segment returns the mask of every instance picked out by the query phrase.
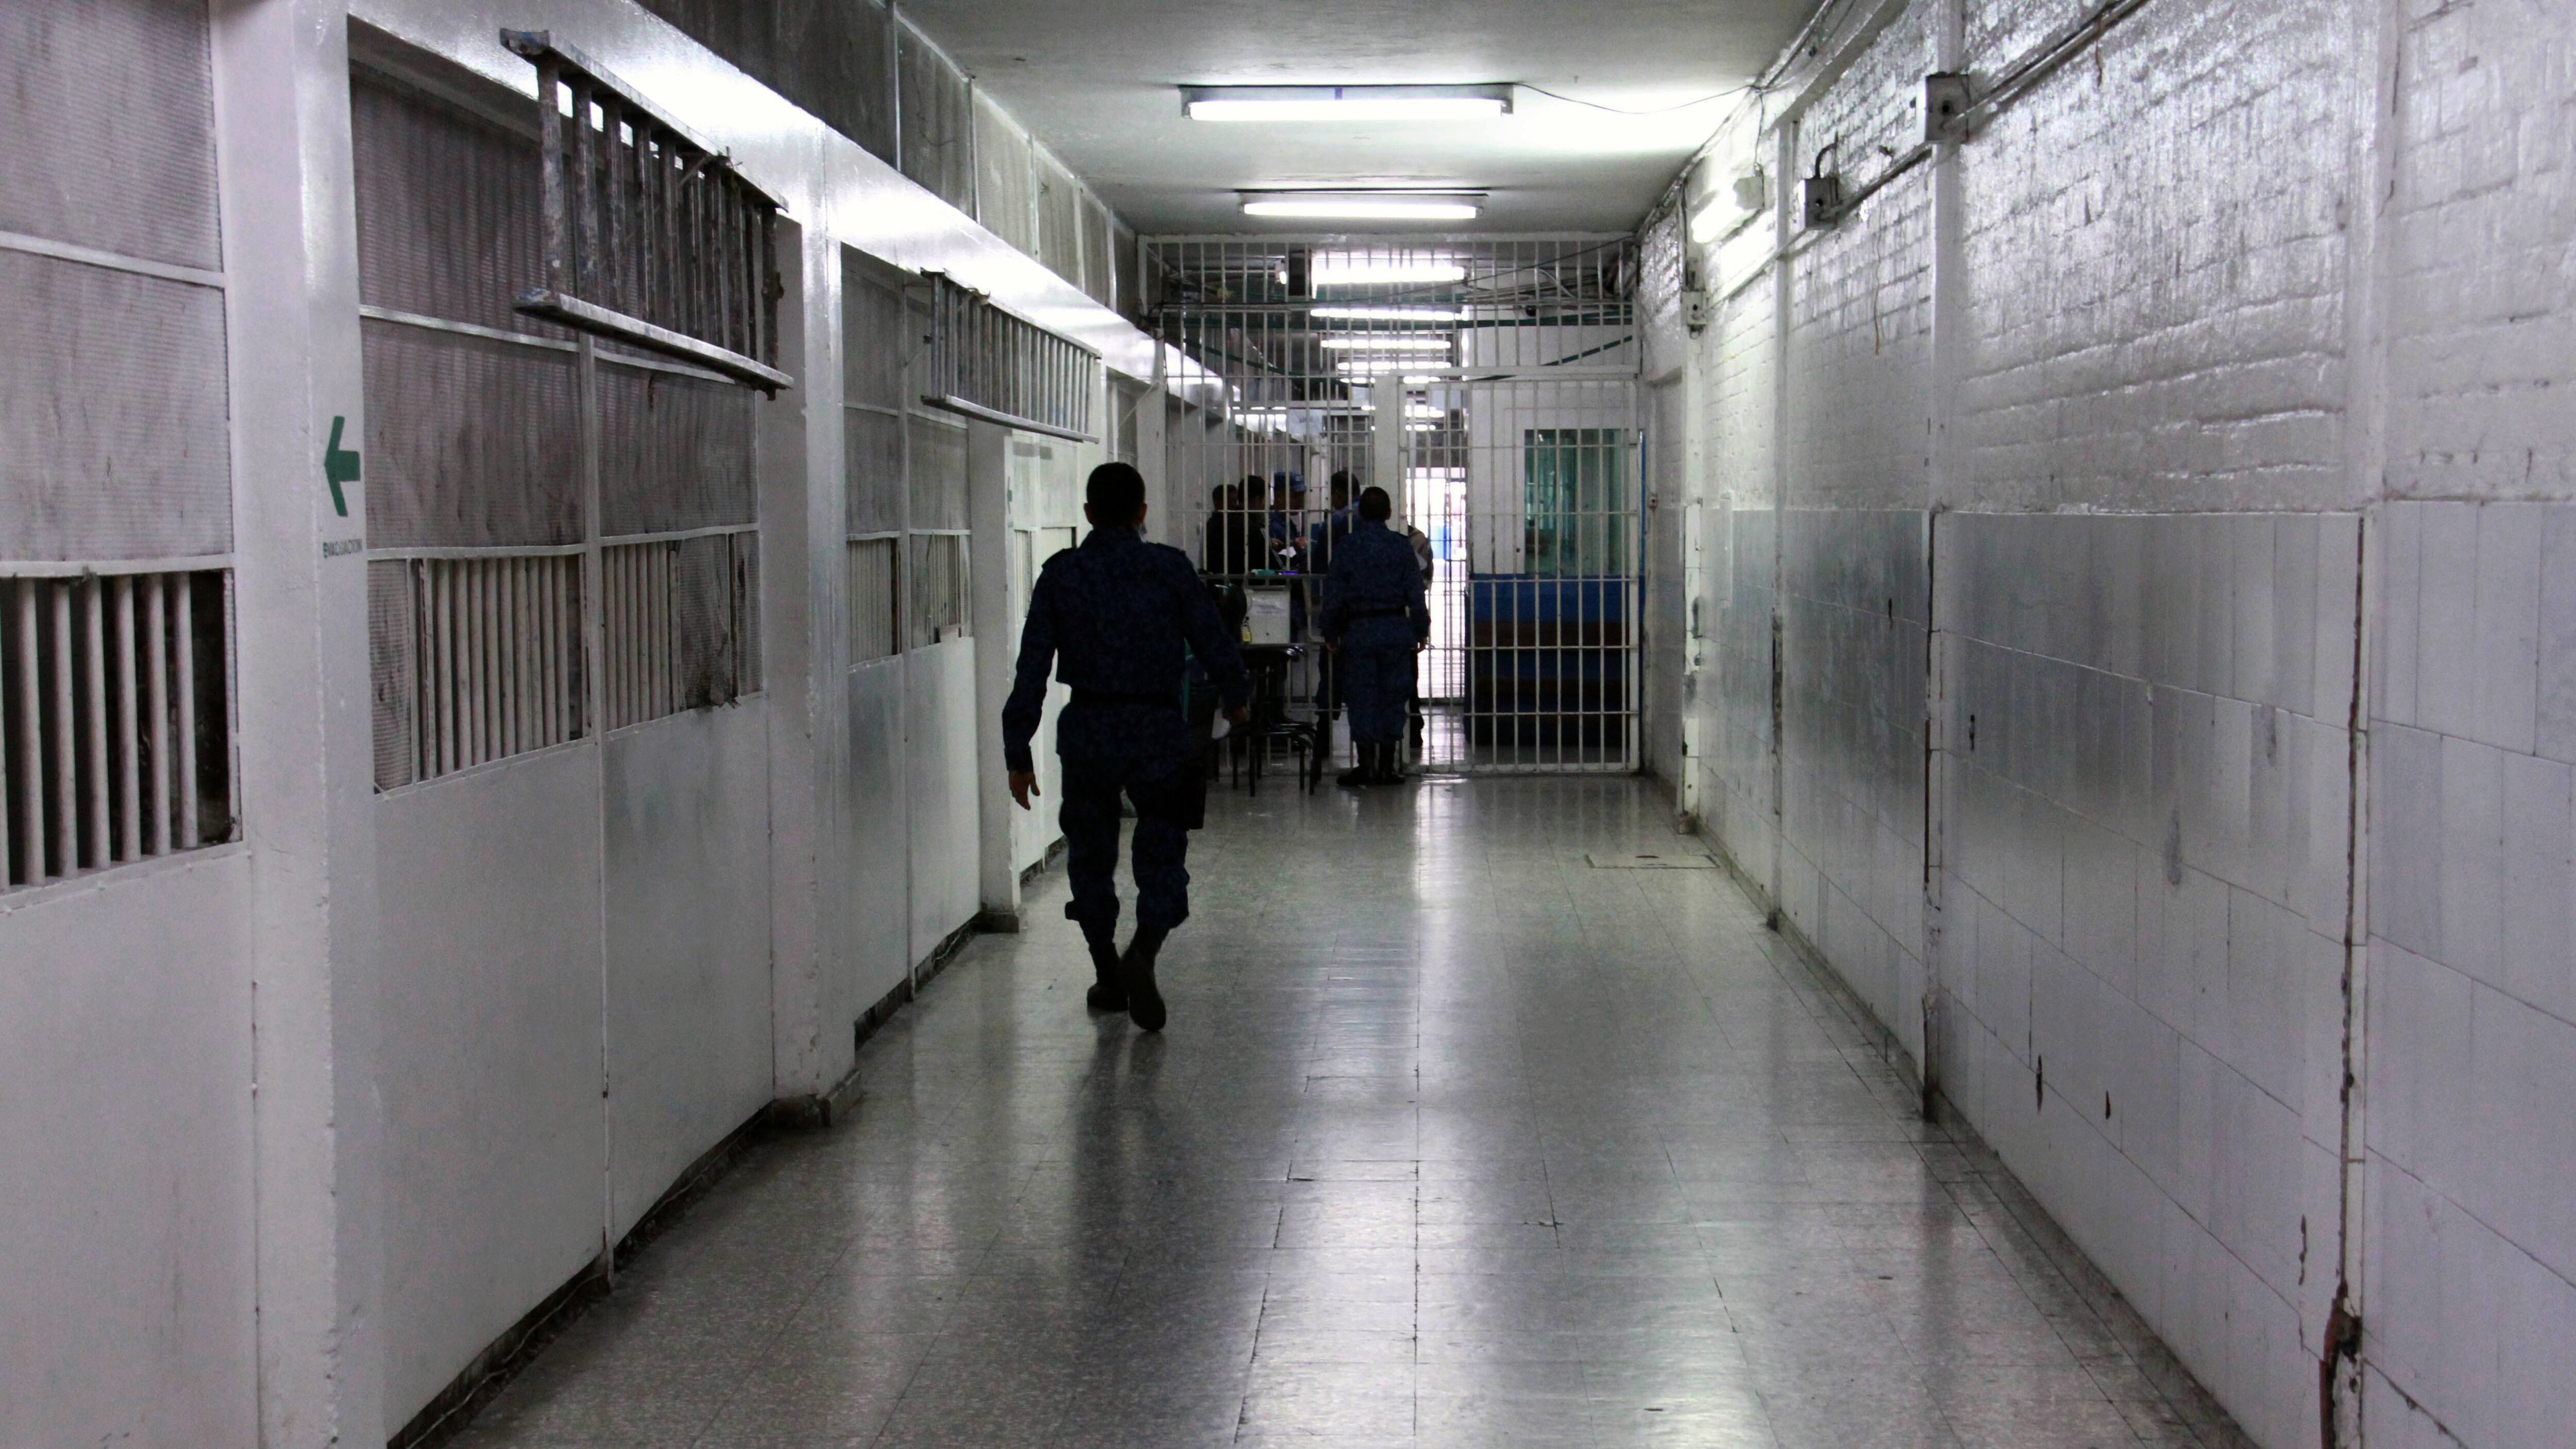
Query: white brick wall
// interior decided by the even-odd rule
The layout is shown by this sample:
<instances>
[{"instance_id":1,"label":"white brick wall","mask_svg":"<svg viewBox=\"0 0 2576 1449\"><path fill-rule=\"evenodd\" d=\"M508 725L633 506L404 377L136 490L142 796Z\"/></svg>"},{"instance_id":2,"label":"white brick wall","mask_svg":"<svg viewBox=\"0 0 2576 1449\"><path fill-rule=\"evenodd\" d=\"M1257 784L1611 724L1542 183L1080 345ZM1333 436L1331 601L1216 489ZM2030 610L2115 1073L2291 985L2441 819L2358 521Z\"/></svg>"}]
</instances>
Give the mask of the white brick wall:
<instances>
[{"instance_id":1,"label":"white brick wall","mask_svg":"<svg viewBox=\"0 0 2576 1449\"><path fill-rule=\"evenodd\" d=\"M1897 182L1791 259L1786 316L1766 275L1729 301L1697 343L1717 646L1701 697L1707 826L1911 1051L1919 1052L1925 818L1939 843L1936 1064L1945 1092L2263 1445L2313 1445L2324 1321L2343 1274L2363 1321L2361 1441L2496 1449L2570 1442L2576 1418L2576 404L2576 2L2405 0L2383 36L2375 11L2312 0L2152 0L1961 148L1947 257L1932 167ZM1825 90L1798 100L1797 171L1835 138L1848 185L1913 143L1942 0L1920 0ZM2089 6L2072 0L1959 0L1971 70L1985 78ZM2358 900L2368 935L2351 959L2360 1033L2346 1054L2346 921ZM1770 154L1770 138L1730 133L1717 174ZM1775 783L1770 649L1775 614L1785 642ZM1936 323L1956 398L1939 433ZM2352 739L2356 655L2367 657L2363 742ZM2349 1125L2362 1154L2350 1200L2338 1156ZM1772 436L1783 354L1788 432Z\"/></svg>"}]
</instances>

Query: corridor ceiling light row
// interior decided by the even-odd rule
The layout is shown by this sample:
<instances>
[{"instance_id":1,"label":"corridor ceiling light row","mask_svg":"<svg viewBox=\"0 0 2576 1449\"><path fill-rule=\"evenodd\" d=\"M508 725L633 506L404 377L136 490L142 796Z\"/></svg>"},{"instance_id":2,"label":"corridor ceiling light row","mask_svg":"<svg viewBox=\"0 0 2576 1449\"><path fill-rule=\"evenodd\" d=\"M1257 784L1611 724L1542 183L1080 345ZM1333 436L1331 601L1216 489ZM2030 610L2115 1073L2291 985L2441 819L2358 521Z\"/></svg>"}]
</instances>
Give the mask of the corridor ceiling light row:
<instances>
[{"instance_id":1,"label":"corridor ceiling light row","mask_svg":"<svg viewBox=\"0 0 2576 1449\"><path fill-rule=\"evenodd\" d=\"M1242 214L1255 217L1370 220L1470 220L1481 214L1484 198L1481 193L1361 192L1240 192Z\"/></svg>"},{"instance_id":2,"label":"corridor ceiling light row","mask_svg":"<svg viewBox=\"0 0 2576 1449\"><path fill-rule=\"evenodd\" d=\"M1430 121L1484 119L1512 112L1512 88L1506 84L1483 85L1351 86L1182 86L1183 114L1195 120L1231 122L1315 122Z\"/></svg>"},{"instance_id":3,"label":"corridor ceiling light row","mask_svg":"<svg viewBox=\"0 0 2576 1449\"><path fill-rule=\"evenodd\" d=\"M1310 316L1317 320L1342 321L1413 321L1450 322L1467 320L1465 309L1441 307L1377 306L1319 306L1311 309Z\"/></svg>"},{"instance_id":4,"label":"corridor ceiling light row","mask_svg":"<svg viewBox=\"0 0 2576 1449\"><path fill-rule=\"evenodd\" d=\"M1343 335L1327 336L1320 339L1320 346L1328 350L1400 353L1437 353L1445 355L1449 348L1449 340L1444 336L1425 334L1408 335L1388 334L1384 335Z\"/></svg>"}]
</instances>

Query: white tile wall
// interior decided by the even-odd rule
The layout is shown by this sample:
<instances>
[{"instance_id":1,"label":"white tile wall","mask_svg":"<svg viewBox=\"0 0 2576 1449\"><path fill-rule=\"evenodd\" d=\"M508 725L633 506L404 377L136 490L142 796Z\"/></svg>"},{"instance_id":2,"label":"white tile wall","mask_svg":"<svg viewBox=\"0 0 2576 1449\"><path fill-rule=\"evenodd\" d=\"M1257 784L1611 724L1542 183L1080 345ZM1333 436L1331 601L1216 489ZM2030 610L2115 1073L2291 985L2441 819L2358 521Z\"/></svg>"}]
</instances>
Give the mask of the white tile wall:
<instances>
[{"instance_id":1,"label":"white tile wall","mask_svg":"<svg viewBox=\"0 0 2576 1449\"><path fill-rule=\"evenodd\" d=\"M1962 150L1955 314L1936 319L1930 173L1902 181L1799 255L1784 318L1765 279L1728 304L1691 358L1709 383L1705 477L1738 566L1721 576L1709 826L1912 1050L1914 964L1938 981L1942 1089L2264 1445L2315 1444L2319 1332L2339 1284L2362 1311L2364 1442L2494 1449L2576 1443L2576 811L2576 201L2576 14L2565 0L2406 1L2385 38L2367 12L2310 0L2146 6ZM1798 165L1838 137L1847 180L1909 142L1934 3L1923 0L1803 114ZM1967 0L1969 65L1984 75L2085 8L2073 0ZM1931 330L1956 339L1958 411L1933 457ZM2353 1282L2344 1285L2342 1146L2359 1129ZM1770 625L1784 629L1779 794L1770 780ZM2395 106L2382 117L2368 58L2384 40L2397 60ZM1772 437L1773 361L1785 345L1789 434ZM2374 161L2388 174L2375 228L2355 225ZM2366 936L2349 979L2345 934L2359 902ZM2359 1040L2345 1045L2348 978L2360 991ZM1929 568L1931 619L1904 609ZM2386 435L2346 428L2355 396ZM2346 366L2353 337L2375 348L2371 370ZM2370 663L2357 743L2354 665ZM1929 632L1934 669L1899 658Z\"/></svg>"}]
</instances>

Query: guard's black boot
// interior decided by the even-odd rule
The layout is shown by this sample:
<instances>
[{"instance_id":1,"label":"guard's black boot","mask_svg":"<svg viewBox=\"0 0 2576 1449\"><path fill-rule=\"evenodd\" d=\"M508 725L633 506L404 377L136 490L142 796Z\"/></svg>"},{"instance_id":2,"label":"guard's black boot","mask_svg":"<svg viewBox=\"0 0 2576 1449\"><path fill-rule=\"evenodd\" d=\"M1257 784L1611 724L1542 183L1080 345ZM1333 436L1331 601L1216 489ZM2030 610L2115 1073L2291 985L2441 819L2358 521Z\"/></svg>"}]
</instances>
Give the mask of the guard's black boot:
<instances>
[{"instance_id":1,"label":"guard's black boot","mask_svg":"<svg viewBox=\"0 0 2576 1449\"><path fill-rule=\"evenodd\" d=\"M1359 743L1354 746L1358 761L1354 768L1343 772L1337 778L1337 785L1354 788L1378 783L1374 768L1374 746L1366 743Z\"/></svg>"},{"instance_id":2,"label":"guard's black boot","mask_svg":"<svg viewBox=\"0 0 2576 1449\"><path fill-rule=\"evenodd\" d=\"M1116 1012L1127 1009L1127 996L1124 981L1124 967L1115 944L1114 925L1082 922L1082 928L1096 972L1096 982L1086 991L1086 1005L1091 1011Z\"/></svg>"},{"instance_id":3,"label":"guard's black boot","mask_svg":"<svg viewBox=\"0 0 2576 1449\"><path fill-rule=\"evenodd\" d=\"M1164 929L1140 925L1130 943L1123 958L1125 995L1130 1019L1140 1029L1159 1032L1166 1023L1166 1008L1155 979L1156 956L1168 932Z\"/></svg>"},{"instance_id":4,"label":"guard's black boot","mask_svg":"<svg viewBox=\"0 0 2576 1449\"><path fill-rule=\"evenodd\" d=\"M1400 785L1406 780L1401 767L1401 747L1398 743L1390 742L1377 746L1377 784Z\"/></svg>"}]
</instances>

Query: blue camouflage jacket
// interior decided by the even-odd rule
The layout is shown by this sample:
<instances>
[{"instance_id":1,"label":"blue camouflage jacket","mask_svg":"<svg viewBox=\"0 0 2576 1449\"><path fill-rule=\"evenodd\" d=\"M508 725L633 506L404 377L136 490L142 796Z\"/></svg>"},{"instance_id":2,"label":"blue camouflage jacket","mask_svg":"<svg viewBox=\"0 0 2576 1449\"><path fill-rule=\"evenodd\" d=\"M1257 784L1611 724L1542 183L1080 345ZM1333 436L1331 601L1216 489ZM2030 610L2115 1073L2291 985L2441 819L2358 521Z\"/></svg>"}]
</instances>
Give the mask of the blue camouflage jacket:
<instances>
[{"instance_id":1,"label":"blue camouflage jacket","mask_svg":"<svg viewBox=\"0 0 2576 1449\"><path fill-rule=\"evenodd\" d=\"M1186 760L1195 748L1177 703L1188 658L1193 653L1230 707L1248 699L1249 681L1235 642L1223 627L1208 589L1185 553L1144 541L1134 529L1094 528L1079 547L1060 551L1047 560L1034 584L1017 660L1014 686L1002 712L1006 766L1013 771L1032 770L1031 742L1040 724L1050 670L1076 694L1058 718L1057 752L1060 756L1137 761Z\"/></svg>"},{"instance_id":2,"label":"blue camouflage jacket","mask_svg":"<svg viewBox=\"0 0 2576 1449\"><path fill-rule=\"evenodd\" d=\"M1323 638L1347 648L1407 648L1430 635L1425 581L1410 542L1381 521L1361 519L1333 548L1325 602L1317 623Z\"/></svg>"}]
</instances>

